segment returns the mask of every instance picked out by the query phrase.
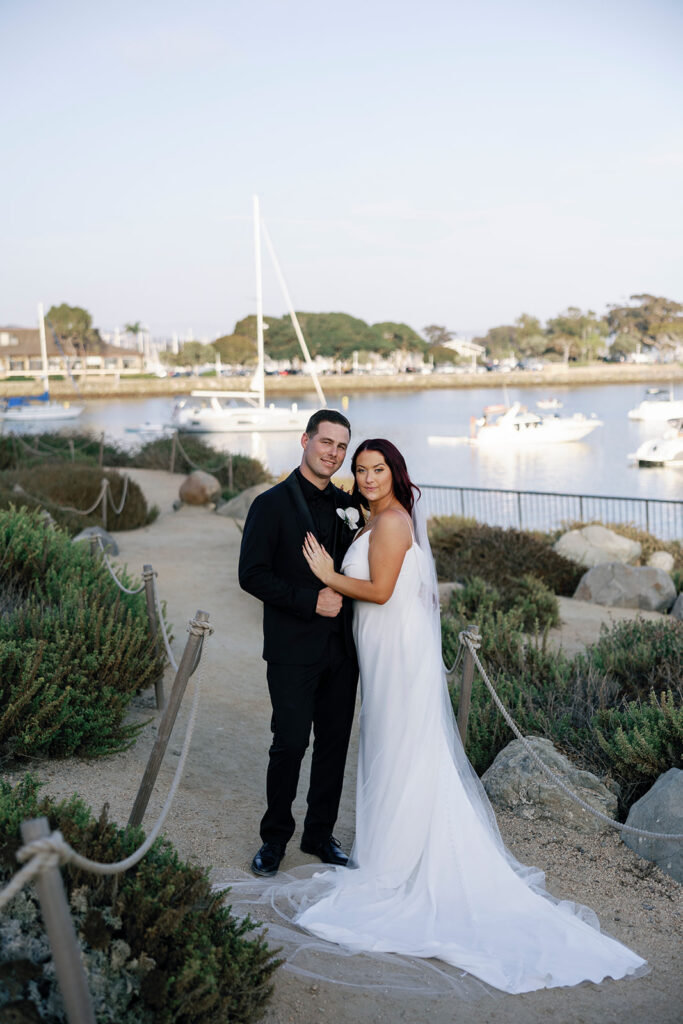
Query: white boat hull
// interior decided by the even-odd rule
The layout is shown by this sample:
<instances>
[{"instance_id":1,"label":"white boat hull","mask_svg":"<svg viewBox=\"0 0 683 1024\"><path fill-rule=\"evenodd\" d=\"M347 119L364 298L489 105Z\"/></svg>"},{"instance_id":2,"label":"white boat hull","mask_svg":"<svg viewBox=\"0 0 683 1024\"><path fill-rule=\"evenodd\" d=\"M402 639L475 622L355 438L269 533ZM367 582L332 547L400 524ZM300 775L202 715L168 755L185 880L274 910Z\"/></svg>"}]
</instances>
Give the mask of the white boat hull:
<instances>
[{"instance_id":1,"label":"white boat hull","mask_svg":"<svg viewBox=\"0 0 683 1024\"><path fill-rule=\"evenodd\" d=\"M650 422L665 422L672 419L683 418L683 400L659 401L651 401L645 400L637 407L628 412L629 419L637 421Z\"/></svg>"},{"instance_id":2,"label":"white boat hull","mask_svg":"<svg viewBox=\"0 0 683 1024\"><path fill-rule=\"evenodd\" d=\"M0 411L0 419L6 422L31 423L46 421L71 420L75 419L81 415L84 409L84 405L64 405L60 403L48 403L43 406L18 406Z\"/></svg>"},{"instance_id":3,"label":"white boat hull","mask_svg":"<svg viewBox=\"0 0 683 1024\"><path fill-rule=\"evenodd\" d=\"M470 439L470 443L476 446L486 447L499 446L529 447L548 444L571 443L581 440L603 423L598 419L582 419L558 418L556 419L543 419L539 424L520 425L519 429L515 429L515 425L502 427L495 424L480 427L475 437Z\"/></svg>"},{"instance_id":4,"label":"white boat hull","mask_svg":"<svg viewBox=\"0 0 683 1024\"><path fill-rule=\"evenodd\" d=\"M183 404L179 403L173 413L173 423L179 431L195 433L298 432L304 431L313 410L299 409L295 406L285 408L272 405L263 408L247 406L241 407L219 407L217 400L208 404L194 403L191 398Z\"/></svg>"},{"instance_id":5,"label":"white boat hull","mask_svg":"<svg viewBox=\"0 0 683 1024\"><path fill-rule=\"evenodd\" d=\"M653 467L662 466L683 467L683 429L674 428L666 432L662 437L643 442L635 452L629 455L629 460L635 462L642 467Z\"/></svg>"}]
</instances>

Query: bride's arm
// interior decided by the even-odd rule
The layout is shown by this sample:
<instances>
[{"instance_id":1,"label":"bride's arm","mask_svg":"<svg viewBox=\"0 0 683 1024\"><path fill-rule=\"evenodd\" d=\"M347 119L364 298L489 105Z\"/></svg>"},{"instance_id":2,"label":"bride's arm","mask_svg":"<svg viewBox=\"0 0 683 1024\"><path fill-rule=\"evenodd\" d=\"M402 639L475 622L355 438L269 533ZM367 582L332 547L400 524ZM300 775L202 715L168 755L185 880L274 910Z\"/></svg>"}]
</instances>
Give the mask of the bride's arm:
<instances>
[{"instance_id":1,"label":"bride's arm","mask_svg":"<svg viewBox=\"0 0 683 1024\"><path fill-rule=\"evenodd\" d=\"M410 527L405 516L400 511L386 510L378 519L372 530L369 542L369 558L370 580L359 579L335 572L332 559L311 533L307 534L303 550L307 561L314 574L325 584L344 596L383 605L392 596L405 554L412 542Z\"/></svg>"}]
</instances>

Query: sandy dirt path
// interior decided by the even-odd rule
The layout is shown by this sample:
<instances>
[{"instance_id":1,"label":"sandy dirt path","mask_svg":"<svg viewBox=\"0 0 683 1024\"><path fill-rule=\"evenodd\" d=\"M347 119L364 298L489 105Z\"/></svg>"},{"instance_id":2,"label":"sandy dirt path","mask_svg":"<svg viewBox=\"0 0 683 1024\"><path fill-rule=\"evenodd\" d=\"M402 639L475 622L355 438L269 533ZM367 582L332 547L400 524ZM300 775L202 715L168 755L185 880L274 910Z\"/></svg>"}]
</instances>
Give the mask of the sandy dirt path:
<instances>
[{"instance_id":1,"label":"sandy dirt path","mask_svg":"<svg viewBox=\"0 0 683 1024\"><path fill-rule=\"evenodd\" d=\"M171 509L182 477L162 472L134 470L129 473L161 511L157 522L141 530L117 534L121 561L137 576L143 563L150 562L158 572L158 585L176 634L172 645L178 661L185 641L187 622L199 608L208 611L215 633L205 645L202 693L198 720L186 772L165 830L184 857L212 867L216 878L236 868L245 869L258 845L258 825L263 809L270 711L261 652L261 605L238 589L236 570L241 534L235 523L204 508ZM644 979L482 1000L471 1005L451 996L410 997L378 991L371 993L308 980L282 970L277 973L274 996L265 1018L267 1024L312 1024L316 1022L392 1022L444 1024L455 1021L527 1024L550 1020L567 1024L593 1023L672 1024L679 1021L683 990L681 975L681 887L634 856L615 836L587 837L561 826L527 824L504 814L500 822L505 840L521 860L541 865L547 872L549 888L557 895L587 903L596 910L606 930L635 948L653 964L653 972ZM96 811L108 801L113 819L126 822L154 739L156 715L152 691L146 691L135 705L132 716L151 720L132 750L100 760L43 761L33 767L51 793L62 797L78 791ZM177 762L194 685L191 681L144 823L149 829L162 805ZM353 805L357 735L355 727L337 833L347 850L353 838ZM312 860L298 850L298 831L287 851L285 868ZM294 814L302 822L304 802L300 795ZM579 627L573 619L572 646ZM173 678L166 672L167 693Z\"/></svg>"}]
</instances>

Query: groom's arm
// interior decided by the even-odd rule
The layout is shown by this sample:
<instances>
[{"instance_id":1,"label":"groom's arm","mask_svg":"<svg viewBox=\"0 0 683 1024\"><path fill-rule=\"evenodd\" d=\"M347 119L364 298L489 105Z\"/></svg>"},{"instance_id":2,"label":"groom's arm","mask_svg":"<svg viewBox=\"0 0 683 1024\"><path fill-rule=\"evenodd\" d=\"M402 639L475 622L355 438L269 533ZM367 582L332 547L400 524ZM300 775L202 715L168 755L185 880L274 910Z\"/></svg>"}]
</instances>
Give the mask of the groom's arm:
<instances>
[{"instance_id":1,"label":"groom's arm","mask_svg":"<svg viewBox=\"0 0 683 1024\"><path fill-rule=\"evenodd\" d=\"M277 574L274 570L278 546L281 542L277 510L269 506L268 501L258 498L252 503L244 526L238 570L240 587L266 604L273 605L305 620L311 620L316 612L320 590L314 586L308 587L297 585Z\"/></svg>"}]
</instances>

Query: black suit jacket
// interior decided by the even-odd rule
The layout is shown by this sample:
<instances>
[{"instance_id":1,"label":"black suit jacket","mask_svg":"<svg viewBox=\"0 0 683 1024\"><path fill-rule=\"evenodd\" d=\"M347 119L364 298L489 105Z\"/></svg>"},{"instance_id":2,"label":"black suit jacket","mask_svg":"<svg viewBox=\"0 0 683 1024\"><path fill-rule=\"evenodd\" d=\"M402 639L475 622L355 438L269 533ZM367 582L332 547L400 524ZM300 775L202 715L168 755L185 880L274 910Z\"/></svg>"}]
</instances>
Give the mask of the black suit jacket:
<instances>
[{"instance_id":1,"label":"black suit jacket","mask_svg":"<svg viewBox=\"0 0 683 1024\"><path fill-rule=\"evenodd\" d=\"M282 664L314 664L323 658L333 619L316 614L317 596L323 585L312 573L301 550L306 532L317 534L311 514L295 474L293 473L283 481L257 497L252 503L244 527L239 564L239 581L242 588L263 602L264 660ZM336 515L333 558L336 570L340 569L343 558L354 536L353 531ZM344 599L342 610L342 634L350 655L355 655L351 633L351 601ZM350 495L334 486L336 508L348 508L351 503Z\"/></svg>"}]
</instances>

